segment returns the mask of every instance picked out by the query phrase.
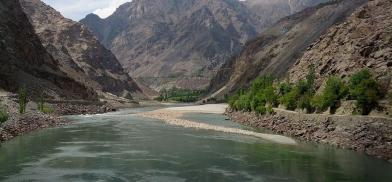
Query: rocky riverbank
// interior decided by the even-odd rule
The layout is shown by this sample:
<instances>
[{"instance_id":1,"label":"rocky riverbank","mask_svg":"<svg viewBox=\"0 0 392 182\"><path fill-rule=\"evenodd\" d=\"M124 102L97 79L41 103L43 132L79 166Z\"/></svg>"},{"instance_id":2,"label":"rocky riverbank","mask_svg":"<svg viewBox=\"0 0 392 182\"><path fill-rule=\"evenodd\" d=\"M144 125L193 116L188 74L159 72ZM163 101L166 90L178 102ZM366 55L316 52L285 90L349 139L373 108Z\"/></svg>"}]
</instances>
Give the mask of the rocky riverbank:
<instances>
[{"instance_id":1,"label":"rocky riverbank","mask_svg":"<svg viewBox=\"0 0 392 182\"><path fill-rule=\"evenodd\" d=\"M10 95L4 94L6 95L0 95L0 105L3 109L7 111L9 118L6 122L0 124L0 142L7 141L17 136L21 135L42 129L46 128L62 126L71 123L71 122L60 117L60 116L67 115L94 114L109 112L117 110L112 106L105 102L70 101L54 102L46 103L47 106L53 110L53 112L49 114L45 114L37 110L36 106L37 104L33 102L29 102L27 106L27 112L23 114L19 114L18 108L19 108L15 95L8 94Z\"/></svg>"},{"instance_id":2,"label":"rocky riverbank","mask_svg":"<svg viewBox=\"0 0 392 182\"><path fill-rule=\"evenodd\" d=\"M268 115L260 116L254 113L242 112L238 112L227 110L226 113L232 120L249 126L269 129L279 134L296 137L297 138L303 140L332 145L341 148L359 151L378 158L385 159L392 163L392 119L380 117L352 116L324 115L316 114L304 114L278 109L276 109L274 115Z\"/></svg>"}]
</instances>

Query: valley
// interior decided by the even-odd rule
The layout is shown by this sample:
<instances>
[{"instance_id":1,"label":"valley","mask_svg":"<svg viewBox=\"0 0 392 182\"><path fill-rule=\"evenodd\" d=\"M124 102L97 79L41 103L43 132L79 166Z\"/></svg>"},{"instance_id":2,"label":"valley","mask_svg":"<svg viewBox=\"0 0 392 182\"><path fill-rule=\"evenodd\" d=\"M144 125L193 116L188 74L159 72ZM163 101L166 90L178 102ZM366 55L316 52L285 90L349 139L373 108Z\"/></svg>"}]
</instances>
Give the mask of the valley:
<instances>
[{"instance_id":1,"label":"valley","mask_svg":"<svg viewBox=\"0 0 392 182\"><path fill-rule=\"evenodd\" d=\"M6 0L0 2L0 163L0 181L247 181L390 181L392 165L392 28L392 0L133 0L93 1Z\"/></svg>"}]
</instances>

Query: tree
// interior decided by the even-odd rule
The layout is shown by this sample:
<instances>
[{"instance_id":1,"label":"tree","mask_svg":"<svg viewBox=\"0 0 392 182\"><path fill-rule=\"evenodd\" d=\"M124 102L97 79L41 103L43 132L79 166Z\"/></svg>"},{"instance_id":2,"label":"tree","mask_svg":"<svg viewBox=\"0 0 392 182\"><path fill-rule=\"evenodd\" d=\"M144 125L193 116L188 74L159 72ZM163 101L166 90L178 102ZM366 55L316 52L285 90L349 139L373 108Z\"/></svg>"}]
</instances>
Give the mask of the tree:
<instances>
[{"instance_id":1,"label":"tree","mask_svg":"<svg viewBox=\"0 0 392 182\"><path fill-rule=\"evenodd\" d=\"M26 112L27 100L27 91L25 87L23 87L19 89L19 110L20 114L22 114Z\"/></svg>"},{"instance_id":2,"label":"tree","mask_svg":"<svg viewBox=\"0 0 392 182\"><path fill-rule=\"evenodd\" d=\"M308 73L306 77L306 81L307 87L309 94L313 95L315 92L315 84L316 76L316 72L314 64L311 64L308 69Z\"/></svg>"},{"instance_id":3,"label":"tree","mask_svg":"<svg viewBox=\"0 0 392 182\"><path fill-rule=\"evenodd\" d=\"M334 76L330 76L332 77L329 77L326 83L325 89L323 91L321 95L315 96L313 100L312 98L313 105L317 110L322 111L327 110L325 109L330 108L330 113L333 114L337 111L336 110L340 105L341 99L342 99L347 96L348 92L348 89L344 82L339 78Z\"/></svg>"},{"instance_id":4,"label":"tree","mask_svg":"<svg viewBox=\"0 0 392 182\"><path fill-rule=\"evenodd\" d=\"M373 79L371 74L368 69L363 69L357 73L352 76L350 80L349 87L350 96L354 99L355 99L357 103L357 107L362 115L367 115L378 105L378 101L381 97L381 94L378 82L374 79Z\"/></svg>"}]
</instances>

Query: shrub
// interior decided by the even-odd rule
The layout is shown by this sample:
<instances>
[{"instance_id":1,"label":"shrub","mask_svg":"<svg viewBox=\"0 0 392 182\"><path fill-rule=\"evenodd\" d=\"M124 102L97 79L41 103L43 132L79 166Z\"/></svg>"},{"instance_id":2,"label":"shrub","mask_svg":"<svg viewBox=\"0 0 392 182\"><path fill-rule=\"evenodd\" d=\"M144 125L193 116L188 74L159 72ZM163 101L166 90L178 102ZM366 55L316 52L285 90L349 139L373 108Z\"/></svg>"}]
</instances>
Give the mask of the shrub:
<instances>
[{"instance_id":1,"label":"shrub","mask_svg":"<svg viewBox=\"0 0 392 182\"><path fill-rule=\"evenodd\" d=\"M307 113L311 113L315 110L314 109L311 103L312 95L309 93L305 93L304 95L300 96L299 100L298 101L298 107L301 109L306 110Z\"/></svg>"},{"instance_id":2,"label":"shrub","mask_svg":"<svg viewBox=\"0 0 392 182\"><path fill-rule=\"evenodd\" d=\"M2 108L0 108L0 123L6 122L8 120L9 116L7 112Z\"/></svg>"},{"instance_id":3,"label":"shrub","mask_svg":"<svg viewBox=\"0 0 392 182\"><path fill-rule=\"evenodd\" d=\"M378 82L374 79L373 79L371 74L368 69L364 69L353 75L350 80L349 88L350 96L357 101L357 107L362 115L367 115L378 105L378 101L381 97L381 94Z\"/></svg>"},{"instance_id":4,"label":"shrub","mask_svg":"<svg viewBox=\"0 0 392 182\"><path fill-rule=\"evenodd\" d=\"M294 110L298 107L297 106L298 90L296 89L292 89L291 91L286 94L282 97L281 97L280 101L282 105L283 104L286 108L286 109L290 110Z\"/></svg>"},{"instance_id":5,"label":"shrub","mask_svg":"<svg viewBox=\"0 0 392 182\"><path fill-rule=\"evenodd\" d=\"M272 105L268 105L266 109L266 112L269 114L274 114L275 113L273 109Z\"/></svg>"},{"instance_id":6,"label":"shrub","mask_svg":"<svg viewBox=\"0 0 392 182\"><path fill-rule=\"evenodd\" d=\"M275 92L276 88L272 85L264 89L263 93L265 97L265 101L273 106L277 106L278 104L278 96Z\"/></svg>"},{"instance_id":7,"label":"shrub","mask_svg":"<svg viewBox=\"0 0 392 182\"><path fill-rule=\"evenodd\" d=\"M22 114L26 112L27 100L27 92L26 88L22 87L24 88L20 88L19 91L19 113Z\"/></svg>"},{"instance_id":8,"label":"shrub","mask_svg":"<svg viewBox=\"0 0 392 182\"><path fill-rule=\"evenodd\" d=\"M326 83L326 86L321 95L315 96L315 97L312 101L312 105L315 106L318 111L323 111L329 108L330 108L330 113L333 114L337 111L336 110L340 105L341 99L342 99L347 96L348 92L348 89L344 82L339 78L337 77L332 76L330 77L329 77Z\"/></svg>"},{"instance_id":9,"label":"shrub","mask_svg":"<svg viewBox=\"0 0 392 182\"><path fill-rule=\"evenodd\" d=\"M41 112L45 113L46 114L51 114L55 111L53 109L48 106L46 106L44 105Z\"/></svg>"},{"instance_id":10,"label":"shrub","mask_svg":"<svg viewBox=\"0 0 392 182\"><path fill-rule=\"evenodd\" d=\"M278 95L281 97L288 93L292 90L292 87L290 83L286 82L281 82L278 86Z\"/></svg>"},{"instance_id":11,"label":"shrub","mask_svg":"<svg viewBox=\"0 0 392 182\"><path fill-rule=\"evenodd\" d=\"M255 112L261 115L262 115L266 114L266 107L264 106L259 105L261 106L256 107Z\"/></svg>"}]
</instances>

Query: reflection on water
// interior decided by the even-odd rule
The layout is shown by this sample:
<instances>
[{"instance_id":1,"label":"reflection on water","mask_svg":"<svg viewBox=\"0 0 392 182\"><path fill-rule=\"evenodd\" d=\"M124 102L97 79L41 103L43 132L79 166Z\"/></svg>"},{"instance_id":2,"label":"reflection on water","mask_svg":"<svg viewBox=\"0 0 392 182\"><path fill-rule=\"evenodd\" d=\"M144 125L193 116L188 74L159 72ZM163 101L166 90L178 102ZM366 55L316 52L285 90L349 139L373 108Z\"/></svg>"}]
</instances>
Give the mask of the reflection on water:
<instances>
[{"instance_id":1,"label":"reflection on water","mask_svg":"<svg viewBox=\"0 0 392 182\"><path fill-rule=\"evenodd\" d=\"M279 145L253 137L201 130L189 129L167 125L162 122L137 117L134 114L151 108L124 110L119 112L93 116L75 116L69 117L78 123L64 128L49 129L29 135L23 136L2 145L0 149L0 181L166 181L170 182L183 181L323 181L392 181L392 165L386 162L368 157L354 152L336 149L319 145L301 144L294 146ZM225 120L224 116L208 114L188 114L185 118L222 126L235 127L243 127L237 124Z\"/></svg>"}]
</instances>

